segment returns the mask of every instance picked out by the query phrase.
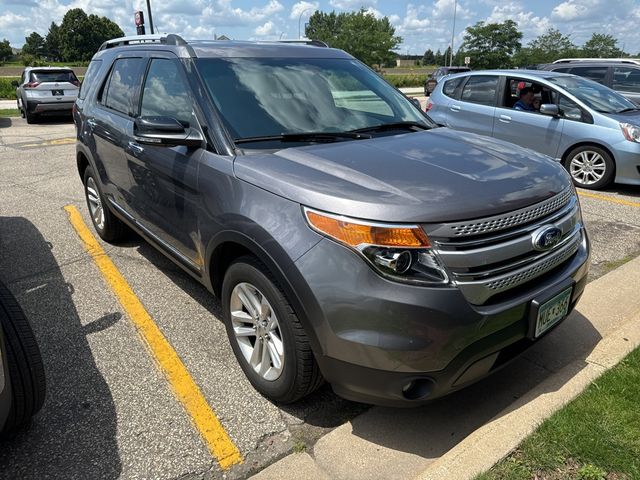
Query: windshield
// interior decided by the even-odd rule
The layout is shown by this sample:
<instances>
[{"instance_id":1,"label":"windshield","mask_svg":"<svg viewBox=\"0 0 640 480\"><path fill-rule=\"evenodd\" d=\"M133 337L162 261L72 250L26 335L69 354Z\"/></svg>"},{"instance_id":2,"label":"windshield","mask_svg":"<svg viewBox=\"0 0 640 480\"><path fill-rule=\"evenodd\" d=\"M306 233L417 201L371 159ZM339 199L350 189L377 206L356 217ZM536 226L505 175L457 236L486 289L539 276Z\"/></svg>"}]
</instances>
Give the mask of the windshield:
<instances>
[{"instance_id":1,"label":"windshield","mask_svg":"<svg viewBox=\"0 0 640 480\"><path fill-rule=\"evenodd\" d=\"M197 60L199 70L216 106L219 110L230 133L235 140L280 135L284 133L330 133L347 132L387 124L407 122L418 123L428 128L434 126L414 105L377 75L359 62L351 59L301 58L218 58Z\"/></svg>"},{"instance_id":2,"label":"windshield","mask_svg":"<svg viewBox=\"0 0 640 480\"><path fill-rule=\"evenodd\" d=\"M637 108L634 104L618 93L599 83L581 77L573 76L561 76L557 77L548 78L549 81L563 88L588 106L597 111L603 113L616 113Z\"/></svg>"}]
</instances>

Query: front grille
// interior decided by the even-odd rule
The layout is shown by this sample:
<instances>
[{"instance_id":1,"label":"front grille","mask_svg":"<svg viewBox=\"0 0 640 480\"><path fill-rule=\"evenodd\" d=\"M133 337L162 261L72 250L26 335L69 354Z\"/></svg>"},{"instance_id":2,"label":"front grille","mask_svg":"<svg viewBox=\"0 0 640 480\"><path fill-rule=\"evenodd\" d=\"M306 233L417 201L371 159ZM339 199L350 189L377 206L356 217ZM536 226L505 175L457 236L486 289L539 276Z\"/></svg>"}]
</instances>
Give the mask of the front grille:
<instances>
[{"instance_id":1,"label":"front grille","mask_svg":"<svg viewBox=\"0 0 640 480\"><path fill-rule=\"evenodd\" d=\"M583 239L583 227L577 198L572 188L568 187L562 192L547 200L514 212L470 221L423 226L432 241L437 254L449 272L452 280L471 303L479 305L485 304L494 296L525 284L567 262L578 250ZM550 251L541 252L533 248L532 232L545 225L553 225L561 230L561 240Z\"/></svg>"}]
</instances>

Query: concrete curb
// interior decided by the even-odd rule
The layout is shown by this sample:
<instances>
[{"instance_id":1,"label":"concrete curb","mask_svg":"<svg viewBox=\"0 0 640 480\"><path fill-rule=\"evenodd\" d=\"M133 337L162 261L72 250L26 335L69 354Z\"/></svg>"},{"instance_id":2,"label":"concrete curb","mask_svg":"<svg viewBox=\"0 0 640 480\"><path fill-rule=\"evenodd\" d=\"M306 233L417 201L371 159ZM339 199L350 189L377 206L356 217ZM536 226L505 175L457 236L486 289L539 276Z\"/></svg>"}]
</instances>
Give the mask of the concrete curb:
<instances>
[{"instance_id":1,"label":"concrete curb","mask_svg":"<svg viewBox=\"0 0 640 480\"><path fill-rule=\"evenodd\" d=\"M489 469L512 451L546 419L576 397L593 381L640 345L640 298L637 294L637 287L640 283L640 256L588 285L568 326L567 333L587 322L598 340L563 337L562 332L542 346L542 353L563 347L562 340L579 344L576 352L581 352L556 368L538 384L481 423L458 440L447 443L449 424L440 418L439 406L434 408L433 429L441 428L443 443L450 446L447 451L438 452L438 446L434 447L434 455L410 447L424 442L427 436L406 431L408 413L404 410L396 411L375 407L349 422L333 430L319 440L310 454L292 454L268 467L253 477L260 480L312 479L400 479L413 478L417 480L458 480L469 479ZM363 426L376 434L368 437L362 435ZM412 420L421 422L426 410ZM406 433L410 438L397 441Z\"/></svg>"}]
</instances>

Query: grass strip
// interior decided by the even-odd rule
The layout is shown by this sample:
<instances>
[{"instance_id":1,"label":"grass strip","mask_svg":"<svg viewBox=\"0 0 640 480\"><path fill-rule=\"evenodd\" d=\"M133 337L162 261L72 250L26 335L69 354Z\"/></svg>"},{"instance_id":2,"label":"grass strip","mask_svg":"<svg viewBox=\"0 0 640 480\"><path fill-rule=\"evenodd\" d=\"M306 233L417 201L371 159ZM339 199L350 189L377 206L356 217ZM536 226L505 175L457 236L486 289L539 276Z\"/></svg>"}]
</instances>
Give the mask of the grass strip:
<instances>
[{"instance_id":1,"label":"grass strip","mask_svg":"<svg viewBox=\"0 0 640 480\"><path fill-rule=\"evenodd\" d=\"M18 109L0 109L0 117L20 117L20 113Z\"/></svg>"},{"instance_id":2,"label":"grass strip","mask_svg":"<svg viewBox=\"0 0 640 480\"><path fill-rule=\"evenodd\" d=\"M636 349L619 364L590 385L581 395L547 420L507 458L497 464L489 471L477 477L476 480L558 480L562 479L597 480L623 480L640 478L640 410L637 403L640 398L640 349Z\"/></svg>"}]
</instances>

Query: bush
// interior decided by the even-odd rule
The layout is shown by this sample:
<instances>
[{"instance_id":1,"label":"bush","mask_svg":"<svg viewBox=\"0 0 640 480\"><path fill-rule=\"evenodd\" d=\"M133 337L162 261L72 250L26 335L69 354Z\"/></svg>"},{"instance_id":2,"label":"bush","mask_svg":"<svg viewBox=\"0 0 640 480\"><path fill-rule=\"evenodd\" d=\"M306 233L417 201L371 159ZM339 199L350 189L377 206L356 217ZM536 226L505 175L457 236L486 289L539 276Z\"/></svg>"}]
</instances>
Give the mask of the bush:
<instances>
[{"instance_id":1,"label":"bush","mask_svg":"<svg viewBox=\"0 0 640 480\"><path fill-rule=\"evenodd\" d=\"M408 87L419 87L423 86L426 80L427 76L426 74L387 74L382 76L386 81L392 85L397 88Z\"/></svg>"},{"instance_id":2,"label":"bush","mask_svg":"<svg viewBox=\"0 0 640 480\"><path fill-rule=\"evenodd\" d=\"M12 81L19 81L19 77L0 77L0 99L16 99L15 88L11 84Z\"/></svg>"}]
</instances>

